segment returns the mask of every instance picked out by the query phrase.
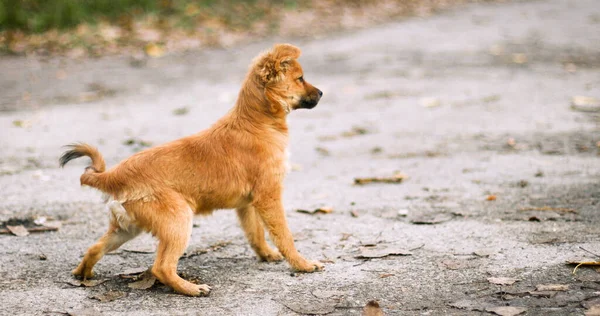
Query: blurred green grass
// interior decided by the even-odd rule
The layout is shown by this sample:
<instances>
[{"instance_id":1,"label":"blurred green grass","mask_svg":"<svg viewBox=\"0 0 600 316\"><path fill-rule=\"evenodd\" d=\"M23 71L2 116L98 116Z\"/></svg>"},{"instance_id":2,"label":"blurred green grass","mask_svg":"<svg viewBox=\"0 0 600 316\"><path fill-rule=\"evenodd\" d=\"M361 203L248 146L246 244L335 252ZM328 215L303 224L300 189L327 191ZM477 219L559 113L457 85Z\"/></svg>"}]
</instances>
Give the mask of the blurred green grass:
<instances>
[{"instance_id":1,"label":"blurred green grass","mask_svg":"<svg viewBox=\"0 0 600 316\"><path fill-rule=\"evenodd\" d=\"M214 0L0 0L0 30L17 30L27 33L39 33L54 29L63 30L74 28L80 24L95 24L101 21L105 21L122 25L136 19L151 15L161 20L177 20L175 27L193 28L198 20L205 16L217 17L233 29L246 27L250 23L264 17L273 7L284 8L298 8L298 2L290 0L226 0L222 1Z\"/></svg>"}]
</instances>

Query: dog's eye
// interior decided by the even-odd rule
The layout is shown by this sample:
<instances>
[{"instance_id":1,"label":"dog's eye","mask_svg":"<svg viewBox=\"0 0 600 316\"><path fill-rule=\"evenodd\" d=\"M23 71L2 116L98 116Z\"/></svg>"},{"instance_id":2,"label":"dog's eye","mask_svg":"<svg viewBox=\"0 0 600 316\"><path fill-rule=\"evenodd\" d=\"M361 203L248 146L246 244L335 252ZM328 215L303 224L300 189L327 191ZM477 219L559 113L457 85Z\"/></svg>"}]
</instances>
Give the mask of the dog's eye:
<instances>
[{"instance_id":1,"label":"dog's eye","mask_svg":"<svg viewBox=\"0 0 600 316\"><path fill-rule=\"evenodd\" d=\"M297 80L302 83L304 82L303 76L300 76Z\"/></svg>"}]
</instances>

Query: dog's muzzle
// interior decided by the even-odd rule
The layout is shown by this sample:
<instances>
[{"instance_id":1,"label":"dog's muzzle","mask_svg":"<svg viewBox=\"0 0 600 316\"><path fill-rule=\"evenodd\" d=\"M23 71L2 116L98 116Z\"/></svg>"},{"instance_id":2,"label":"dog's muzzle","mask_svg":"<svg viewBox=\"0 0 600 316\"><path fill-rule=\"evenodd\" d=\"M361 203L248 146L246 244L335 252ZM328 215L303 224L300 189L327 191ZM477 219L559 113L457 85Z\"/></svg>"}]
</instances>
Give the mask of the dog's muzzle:
<instances>
[{"instance_id":1,"label":"dog's muzzle","mask_svg":"<svg viewBox=\"0 0 600 316\"><path fill-rule=\"evenodd\" d=\"M317 95L311 96L313 97L303 98L300 103L300 108L309 109L311 109L315 107L318 103L323 94L321 90L317 89Z\"/></svg>"}]
</instances>

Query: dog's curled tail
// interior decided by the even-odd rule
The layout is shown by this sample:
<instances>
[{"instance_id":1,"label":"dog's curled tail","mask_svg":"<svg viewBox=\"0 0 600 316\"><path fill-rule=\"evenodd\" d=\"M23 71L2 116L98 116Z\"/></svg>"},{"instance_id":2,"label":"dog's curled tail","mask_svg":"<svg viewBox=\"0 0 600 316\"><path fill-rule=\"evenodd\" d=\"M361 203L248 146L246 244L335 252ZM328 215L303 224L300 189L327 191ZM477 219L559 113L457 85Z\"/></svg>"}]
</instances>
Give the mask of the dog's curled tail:
<instances>
[{"instance_id":1,"label":"dog's curled tail","mask_svg":"<svg viewBox=\"0 0 600 316\"><path fill-rule=\"evenodd\" d=\"M106 174L103 173L106 168L104 159L98 150L92 146L84 143L78 143L65 146L71 150L67 150L59 159L60 166L62 167L71 160L84 156L91 157L92 163L90 166L86 167L85 172L81 175L80 180L81 185L85 185L93 187L105 192L108 190L107 185L101 176Z\"/></svg>"},{"instance_id":2,"label":"dog's curled tail","mask_svg":"<svg viewBox=\"0 0 600 316\"><path fill-rule=\"evenodd\" d=\"M64 146L71 149L63 153L59 160L60 166L61 168L70 161L81 157L86 156L90 158L92 162L91 166L86 167L86 173L90 170L95 173L99 173L104 172L106 167L105 162L102 156L98 150L94 147L84 143L78 143Z\"/></svg>"}]
</instances>

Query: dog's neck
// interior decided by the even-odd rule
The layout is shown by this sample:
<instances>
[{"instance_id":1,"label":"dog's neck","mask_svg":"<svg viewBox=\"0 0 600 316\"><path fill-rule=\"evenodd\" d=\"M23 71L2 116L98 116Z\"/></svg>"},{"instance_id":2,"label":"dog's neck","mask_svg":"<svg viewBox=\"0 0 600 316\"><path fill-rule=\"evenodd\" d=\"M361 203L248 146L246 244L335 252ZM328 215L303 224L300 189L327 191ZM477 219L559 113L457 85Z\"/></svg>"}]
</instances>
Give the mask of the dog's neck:
<instances>
[{"instance_id":1,"label":"dog's neck","mask_svg":"<svg viewBox=\"0 0 600 316\"><path fill-rule=\"evenodd\" d=\"M244 82L240 91L235 105L228 115L231 119L239 119L247 121L258 127L258 125L266 126L287 135L288 131L288 127L286 119L287 114L281 105L277 100L270 99L265 93L266 89L259 84L257 79L249 75Z\"/></svg>"}]
</instances>

